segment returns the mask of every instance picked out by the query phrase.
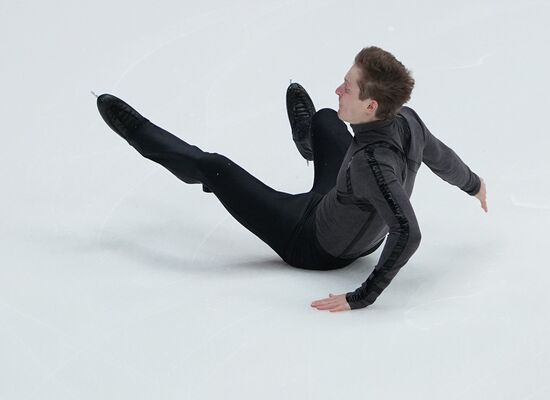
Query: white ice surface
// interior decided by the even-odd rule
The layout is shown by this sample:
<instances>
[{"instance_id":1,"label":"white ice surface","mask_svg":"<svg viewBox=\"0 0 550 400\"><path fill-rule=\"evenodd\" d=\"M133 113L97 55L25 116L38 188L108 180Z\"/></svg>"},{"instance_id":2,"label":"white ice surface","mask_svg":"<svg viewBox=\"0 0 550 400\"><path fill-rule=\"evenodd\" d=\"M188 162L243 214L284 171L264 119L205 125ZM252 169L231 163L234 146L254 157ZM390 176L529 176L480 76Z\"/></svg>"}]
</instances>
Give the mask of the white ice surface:
<instances>
[{"instance_id":1,"label":"white ice surface","mask_svg":"<svg viewBox=\"0 0 550 400\"><path fill-rule=\"evenodd\" d=\"M380 399L547 399L550 395L550 266L548 260L550 209L548 120L550 5L545 1L334 1L134 1L54 2L0 1L1 160L0 249L0 399L10 399ZM198 185L185 185L157 164L143 158L103 124L89 90L121 96L157 124L205 150L225 154L272 187L295 194L310 190L313 174L292 144L283 97L290 78L305 85L318 107L338 107L334 92L360 48L374 44L390 51L412 71L417 82L411 102L434 134L454 149L465 162L487 182L489 213L484 213L477 200L436 177L425 165L420 169L412 199L424 238L419 249L373 306L352 312L330 313L309 307L312 300L357 289L374 267L382 249L345 269L328 272L304 271L285 265L268 247L233 220L212 194L204 194Z\"/></svg>"}]
</instances>

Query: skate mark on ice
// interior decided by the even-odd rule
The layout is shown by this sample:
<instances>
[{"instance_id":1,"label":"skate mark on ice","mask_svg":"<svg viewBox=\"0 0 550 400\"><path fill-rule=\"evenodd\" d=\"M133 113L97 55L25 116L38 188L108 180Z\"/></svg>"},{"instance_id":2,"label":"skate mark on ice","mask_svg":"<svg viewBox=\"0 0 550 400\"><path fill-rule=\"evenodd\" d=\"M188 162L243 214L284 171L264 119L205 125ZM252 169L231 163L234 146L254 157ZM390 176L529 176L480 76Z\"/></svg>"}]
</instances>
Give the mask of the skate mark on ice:
<instances>
[{"instance_id":1,"label":"skate mark on ice","mask_svg":"<svg viewBox=\"0 0 550 400\"><path fill-rule=\"evenodd\" d=\"M119 86L128 73L160 50L181 39L203 30L208 29L213 26L217 26L220 22L222 23L226 21L228 17L234 11L234 5L224 6L193 16L193 18L205 20L206 22L194 28L177 34L167 39L143 55L133 62L123 71L121 75L114 84L115 89ZM256 15L251 16L250 20L258 24L260 19L264 18L272 13L293 3L292 1L287 1L265 11L259 10Z\"/></svg>"},{"instance_id":2,"label":"skate mark on ice","mask_svg":"<svg viewBox=\"0 0 550 400\"><path fill-rule=\"evenodd\" d=\"M550 205L540 204L531 203L518 200L515 196L511 195L510 198L511 201L514 206L519 207L531 209L548 210L550 210Z\"/></svg>"},{"instance_id":3,"label":"skate mark on ice","mask_svg":"<svg viewBox=\"0 0 550 400\"><path fill-rule=\"evenodd\" d=\"M116 209L122 204L124 200L132 194L148 180L152 176L158 172L157 170L153 170L144 176L145 177L132 186L130 189L117 200L112 208L110 209L101 225L101 227L97 235L97 242L101 243L104 231L107 224L111 218Z\"/></svg>"},{"instance_id":4,"label":"skate mark on ice","mask_svg":"<svg viewBox=\"0 0 550 400\"><path fill-rule=\"evenodd\" d=\"M413 306L404 311L405 321L407 323L418 329L425 330L431 329L435 326L446 324L452 317L445 316L444 318L437 318L438 314L430 313L429 306L433 306L439 303L443 303L458 299L470 298L479 296L486 292L486 290L482 290L471 294L452 296L440 298ZM433 316L431 318L419 316L413 317L416 310L419 314L427 313ZM449 309L442 306L440 312L447 311ZM462 315L458 318L464 319ZM419 317L423 322L418 321ZM423 310L423 308L427 308L427 310Z\"/></svg>"},{"instance_id":5,"label":"skate mark on ice","mask_svg":"<svg viewBox=\"0 0 550 400\"><path fill-rule=\"evenodd\" d=\"M489 53L480 57L475 63L458 66L454 66L447 69L453 70L456 69L464 69L473 68L481 66L485 63L485 60L489 57L493 55L493 53Z\"/></svg>"},{"instance_id":6,"label":"skate mark on ice","mask_svg":"<svg viewBox=\"0 0 550 400\"><path fill-rule=\"evenodd\" d=\"M542 350L534 356L535 357L518 359L520 357L525 356L524 354L514 359L510 360L503 366L497 369L486 369L487 373L482 375L477 376L474 382L469 385L454 397L452 399L454 400L471 399L476 397L479 393L479 387L485 385L489 382L502 381L497 378L497 376L510 369L528 371L533 366L533 361L546 355L545 359L547 359L548 350ZM541 388L536 389L536 391L527 395L527 397L523 397L520 399L528 399L548 389L548 385L546 385Z\"/></svg>"},{"instance_id":7,"label":"skate mark on ice","mask_svg":"<svg viewBox=\"0 0 550 400\"><path fill-rule=\"evenodd\" d=\"M193 254L191 260L191 264L194 264L199 253L202 249L204 245L213 234L215 232L216 232L223 223L228 220L229 216L230 215L225 215L224 217L220 218L213 228L211 228L209 232L206 233L203 237L202 241L196 247L196 249Z\"/></svg>"},{"instance_id":8,"label":"skate mark on ice","mask_svg":"<svg viewBox=\"0 0 550 400\"><path fill-rule=\"evenodd\" d=\"M257 316L261 316L274 307L272 306L268 306L258 310L247 313L243 316L235 319L228 323L222 326L206 337L203 342L199 344L190 350L188 354L180 360L179 364L172 367L170 372L177 368L178 365L183 363L191 358L193 355L198 354L208 348L210 343L227 332L237 327L244 322L248 320L252 319ZM197 384L202 384L201 382L197 382Z\"/></svg>"},{"instance_id":9,"label":"skate mark on ice","mask_svg":"<svg viewBox=\"0 0 550 400\"><path fill-rule=\"evenodd\" d=\"M209 23L204 24L187 31L181 32L169 38L146 53L130 64L122 73L118 80L114 84L114 90L118 87L128 73L130 72L140 64L163 48L166 47L180 39L202 30L207 29L212 25L216 25L220 19L223 21L223 15L217 19L210 20ZM231 10L234 6L228 6L224 7L221 7L193 16L193 18L204 18L217 13L221 10L227 9Z\"/></svg>"}]
</instances>

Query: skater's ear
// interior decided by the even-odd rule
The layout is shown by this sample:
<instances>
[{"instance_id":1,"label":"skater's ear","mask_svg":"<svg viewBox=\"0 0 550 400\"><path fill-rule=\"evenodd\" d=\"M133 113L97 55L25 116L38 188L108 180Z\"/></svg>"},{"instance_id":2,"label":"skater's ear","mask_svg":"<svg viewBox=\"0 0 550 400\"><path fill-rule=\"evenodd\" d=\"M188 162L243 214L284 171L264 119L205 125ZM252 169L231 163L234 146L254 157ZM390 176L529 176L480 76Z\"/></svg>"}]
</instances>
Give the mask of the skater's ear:
<instances>
[{"instance_id":1,"label":"skater's ear","mask_svg":"<svg viewBox=\"0 0 550 400\"><path fill-rule=\"evenodd\" d=\"M368 98L364 100L365 106L365 110L369 116L375 117L379 105L377 101L373 99Z\"/></svg>"}]
</instances>

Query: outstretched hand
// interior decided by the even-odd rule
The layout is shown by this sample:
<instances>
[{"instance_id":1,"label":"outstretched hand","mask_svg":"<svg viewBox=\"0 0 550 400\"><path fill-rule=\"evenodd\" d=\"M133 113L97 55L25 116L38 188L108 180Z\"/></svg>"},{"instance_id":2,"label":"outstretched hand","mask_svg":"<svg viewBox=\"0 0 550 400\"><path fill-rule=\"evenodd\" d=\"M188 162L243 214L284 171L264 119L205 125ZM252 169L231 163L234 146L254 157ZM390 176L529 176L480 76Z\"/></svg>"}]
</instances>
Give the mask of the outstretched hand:
<instances>
[{"instance_id":1,"label":"outstretched hand","mask_svg":"<svg viewBox=\"0 0 550 400\"><path fill-rule=\"evenodd\" d=\"M486 186L484 180L480 177L481 184L480 189L476 195L475 196L480 202L481 203L481 207L483 208L485 212L488 212L487 203L487 199Z\"/></svg>"},{"instance_id":2,"label":"outstretched hand","mask_svg":"<svg viewBox=\"0 0 550 400\"><path fill-rule=\"evenodd\" d=\"M311 306L316 308L319 310L327 310L331 312L336 312L341 311L352 310L347 302L345 294L338 295L334 295L330 293L328 298L317 300L312 302Z\"/></svg>"}]
</instances>

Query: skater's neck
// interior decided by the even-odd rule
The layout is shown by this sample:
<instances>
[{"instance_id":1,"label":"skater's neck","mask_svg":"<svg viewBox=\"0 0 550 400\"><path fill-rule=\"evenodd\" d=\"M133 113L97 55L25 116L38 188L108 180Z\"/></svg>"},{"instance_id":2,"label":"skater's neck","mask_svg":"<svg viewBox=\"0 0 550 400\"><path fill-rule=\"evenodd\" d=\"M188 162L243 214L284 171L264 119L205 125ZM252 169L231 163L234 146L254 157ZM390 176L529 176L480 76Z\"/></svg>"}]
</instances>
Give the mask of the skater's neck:
<instances>
[{"instance_id":1,"label":"skater's neck","mask_svg":"<svg viewBox=\"0 0 550 400\"><path fill-rule=\"evenodd\" d=\"M350 124L352 129L355 134L363 134L367 133L371 131L386 132L390 132L391 130L390 128L393 121L393 118L389 119L378 120L378 119L360 123L356 124Z\"/></svg>"}]
</instances>

